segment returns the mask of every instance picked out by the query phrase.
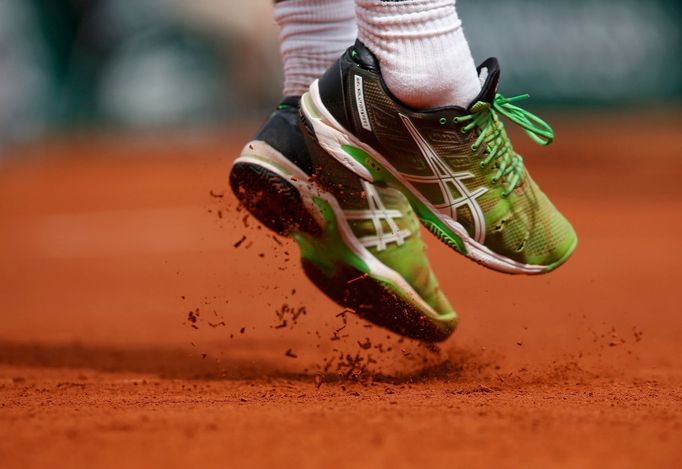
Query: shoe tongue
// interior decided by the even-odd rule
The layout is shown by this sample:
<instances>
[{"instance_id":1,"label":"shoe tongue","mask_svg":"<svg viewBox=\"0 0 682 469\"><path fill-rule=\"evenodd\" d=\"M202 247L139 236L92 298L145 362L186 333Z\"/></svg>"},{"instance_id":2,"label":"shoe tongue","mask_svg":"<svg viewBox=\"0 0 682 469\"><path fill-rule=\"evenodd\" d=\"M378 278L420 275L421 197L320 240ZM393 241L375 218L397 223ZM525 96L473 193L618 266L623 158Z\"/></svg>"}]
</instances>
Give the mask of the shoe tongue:
<instances>
[{"instance_id":1,"label":"shoe tongue","mask_svg":"<svg viewBox=\"0 0 682 469\"><path fill-rule=\"evenodd\" d=\"M500 70L498 60L494 56L484 61L477 69L478 75L481 82L481 90L477 97L472 101L469 107L470 108L475 104L480 101L492 103L496 95L500 76Z\"/></svg>"}]
</instances>

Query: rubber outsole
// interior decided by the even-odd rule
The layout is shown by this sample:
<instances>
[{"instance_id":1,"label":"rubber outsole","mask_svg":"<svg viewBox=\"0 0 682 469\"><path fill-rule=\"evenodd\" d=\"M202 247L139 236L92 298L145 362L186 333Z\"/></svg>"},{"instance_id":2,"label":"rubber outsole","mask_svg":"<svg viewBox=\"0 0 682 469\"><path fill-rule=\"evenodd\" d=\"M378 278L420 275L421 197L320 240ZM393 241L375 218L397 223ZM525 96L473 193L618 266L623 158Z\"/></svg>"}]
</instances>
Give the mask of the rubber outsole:
<instances>
[{"instance_id":1,"label":"rubber outsole","mask_svg":"<svg viewBox=\"0 0 682 469\"><path fill-rule=\"evenodd\" d=\"M230 184L233 191L242 205L260 222L269 229L282 236L288 236L296 230L314 236L322 236L322 229L318 223L305 207L299 192L291 183L274 172L255 164L236 162L230 174Z\"/></svg>"},{"instance_id":2,"label":"rubber outsole","mask_svg":"<svg viewBox=\"0 0 682 469\"><path fill-rule=\"evenodd\" d=\"M308 211L297 188L283 177L257 164L236 162L230 174L230 185L241 204L262 224L279 235L292 237L298 243L302 256L302 266L306 275L323 293L340 306L351 309L361 317L375 324L407 337L426 342L439 342L449 338L456 326L456 319L439 321L430 319L414 305L401 297L390 283L373 277L363 266L363 262L349 262L323 249L325 233L330 227L321 226L314 216ZM324 224L335 223L334 220L324 219Z\"/></svg>"},{"instance_id":3,"label":"rubber outsole","mask_svg":"<svg viewBox=\"0 0 682 469\"><path fill-rule=\"evenodd\" d=\"M440 342L449 338L456 326L456 321L450 321L435 322L430 320L410 304L404 301L385 284L372 278L361 271L348 266L341 266L330 276L309 259L303 258L302 263L304 271L309 279L334 302L343 307L352 309L361 317L377 325L409 338L427 342Z\"/></svg>"}]
</instances>

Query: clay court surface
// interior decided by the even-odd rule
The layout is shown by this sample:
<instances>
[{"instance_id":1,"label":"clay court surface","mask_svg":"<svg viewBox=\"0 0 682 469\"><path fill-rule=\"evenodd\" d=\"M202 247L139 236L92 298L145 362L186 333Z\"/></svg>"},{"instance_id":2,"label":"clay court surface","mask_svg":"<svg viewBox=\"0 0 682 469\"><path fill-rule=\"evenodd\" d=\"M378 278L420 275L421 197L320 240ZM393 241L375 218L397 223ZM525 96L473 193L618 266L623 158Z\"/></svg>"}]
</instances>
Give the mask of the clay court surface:
<instances>
[{"instance_id":1,"label":"clay court surface","mask_svg":"<svg viewBox=\"0 0 682 469\"><path fill-rule=\"evenodd\" d=\"M238 209L225 181L229 165L254 127L229 128L210 133L165 135L161 138L96 136L60 139L8 151L0 165L0 461L2 468L63 467L579 467L680 467L682 454L682 310L680 303L682 176L680 121L671 114L624 120L615 115L553 119L558 141L543 151L519 136L516 145L539 183L574 224L581 240L572 261L548 277L511 277L488 271L448 250L425 232L432 264L462 321L457 333L437 348L428 348L368 326L329 301L309 285L299 267L295 244L273 237Z\"/></svg>"}]
</instances>

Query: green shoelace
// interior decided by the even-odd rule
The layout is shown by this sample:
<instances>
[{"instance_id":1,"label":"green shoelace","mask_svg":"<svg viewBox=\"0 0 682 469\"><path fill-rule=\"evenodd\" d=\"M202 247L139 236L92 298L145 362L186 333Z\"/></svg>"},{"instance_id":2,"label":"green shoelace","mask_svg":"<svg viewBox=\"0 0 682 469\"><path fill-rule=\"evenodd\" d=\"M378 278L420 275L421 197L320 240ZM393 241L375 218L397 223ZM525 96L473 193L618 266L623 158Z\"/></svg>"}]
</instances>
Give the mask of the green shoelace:
<instances>
[{"instance_id":1,"label":"green shoelace","mask_svg":"<svg viewBox=\"0 0 682 469\"><path fill-rule=\"evenodd\" d=\"M523 172L523 159L521 155L515 153L498 113L504 116L524 129L531 139L541 145L548 145L554 140L554 134L552 128L540 118L512 103L530 97L526 94L510 98L506 98L498 93L492 103L479 101L472 108L471 114L454 118L455 122L462 123L468 122L460 131L465 134L470 132L475 128L480 129L480 134L472 146L475 153L482 144L486 145L486 156L480 163L482 169L495 160L498 169L492 180L493 184L505 177L506 186L502 196L509 196L518 183Z\"/></svg>"}]
</instances>

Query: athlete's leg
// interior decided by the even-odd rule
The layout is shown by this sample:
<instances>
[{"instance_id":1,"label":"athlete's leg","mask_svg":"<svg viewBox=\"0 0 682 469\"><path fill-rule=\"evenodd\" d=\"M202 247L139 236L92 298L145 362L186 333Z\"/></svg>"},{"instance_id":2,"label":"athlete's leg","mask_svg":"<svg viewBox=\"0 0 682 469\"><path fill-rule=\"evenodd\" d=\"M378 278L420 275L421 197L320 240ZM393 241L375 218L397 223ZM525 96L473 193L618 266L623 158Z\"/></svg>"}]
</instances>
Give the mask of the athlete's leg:
<instances>
[{"instance_id":1,"label":"athlete's leg","mask_svg":"<svg viewBox=\"0 0 682 469\"><path fill-rule=\"evenodd\" d=\"M428 108L440 106L457 105L466 108L480 91L480 84L476 71L476 67L462 29L462 24L457 14L454 0L356 0L356 4L359 38L376 56L380 64L383 77L390 91L404 103L416 108Z\"/></svg>"},{"instance_id":2,"label":"athlete's leg","mask_svg":"<svg viewBox=\"0 0 682 469\"><path fill-rule=\"evenodd\" d=\"M346 48L352 45L357 33L353 0L280 0L275 3L274 12L274 19L281 28L280 37L281 42L280 47L284 73L283 96L301 96L308 88L312 81L320 77L329 66L334 63Z\"/></svg>"}]
</instances>

